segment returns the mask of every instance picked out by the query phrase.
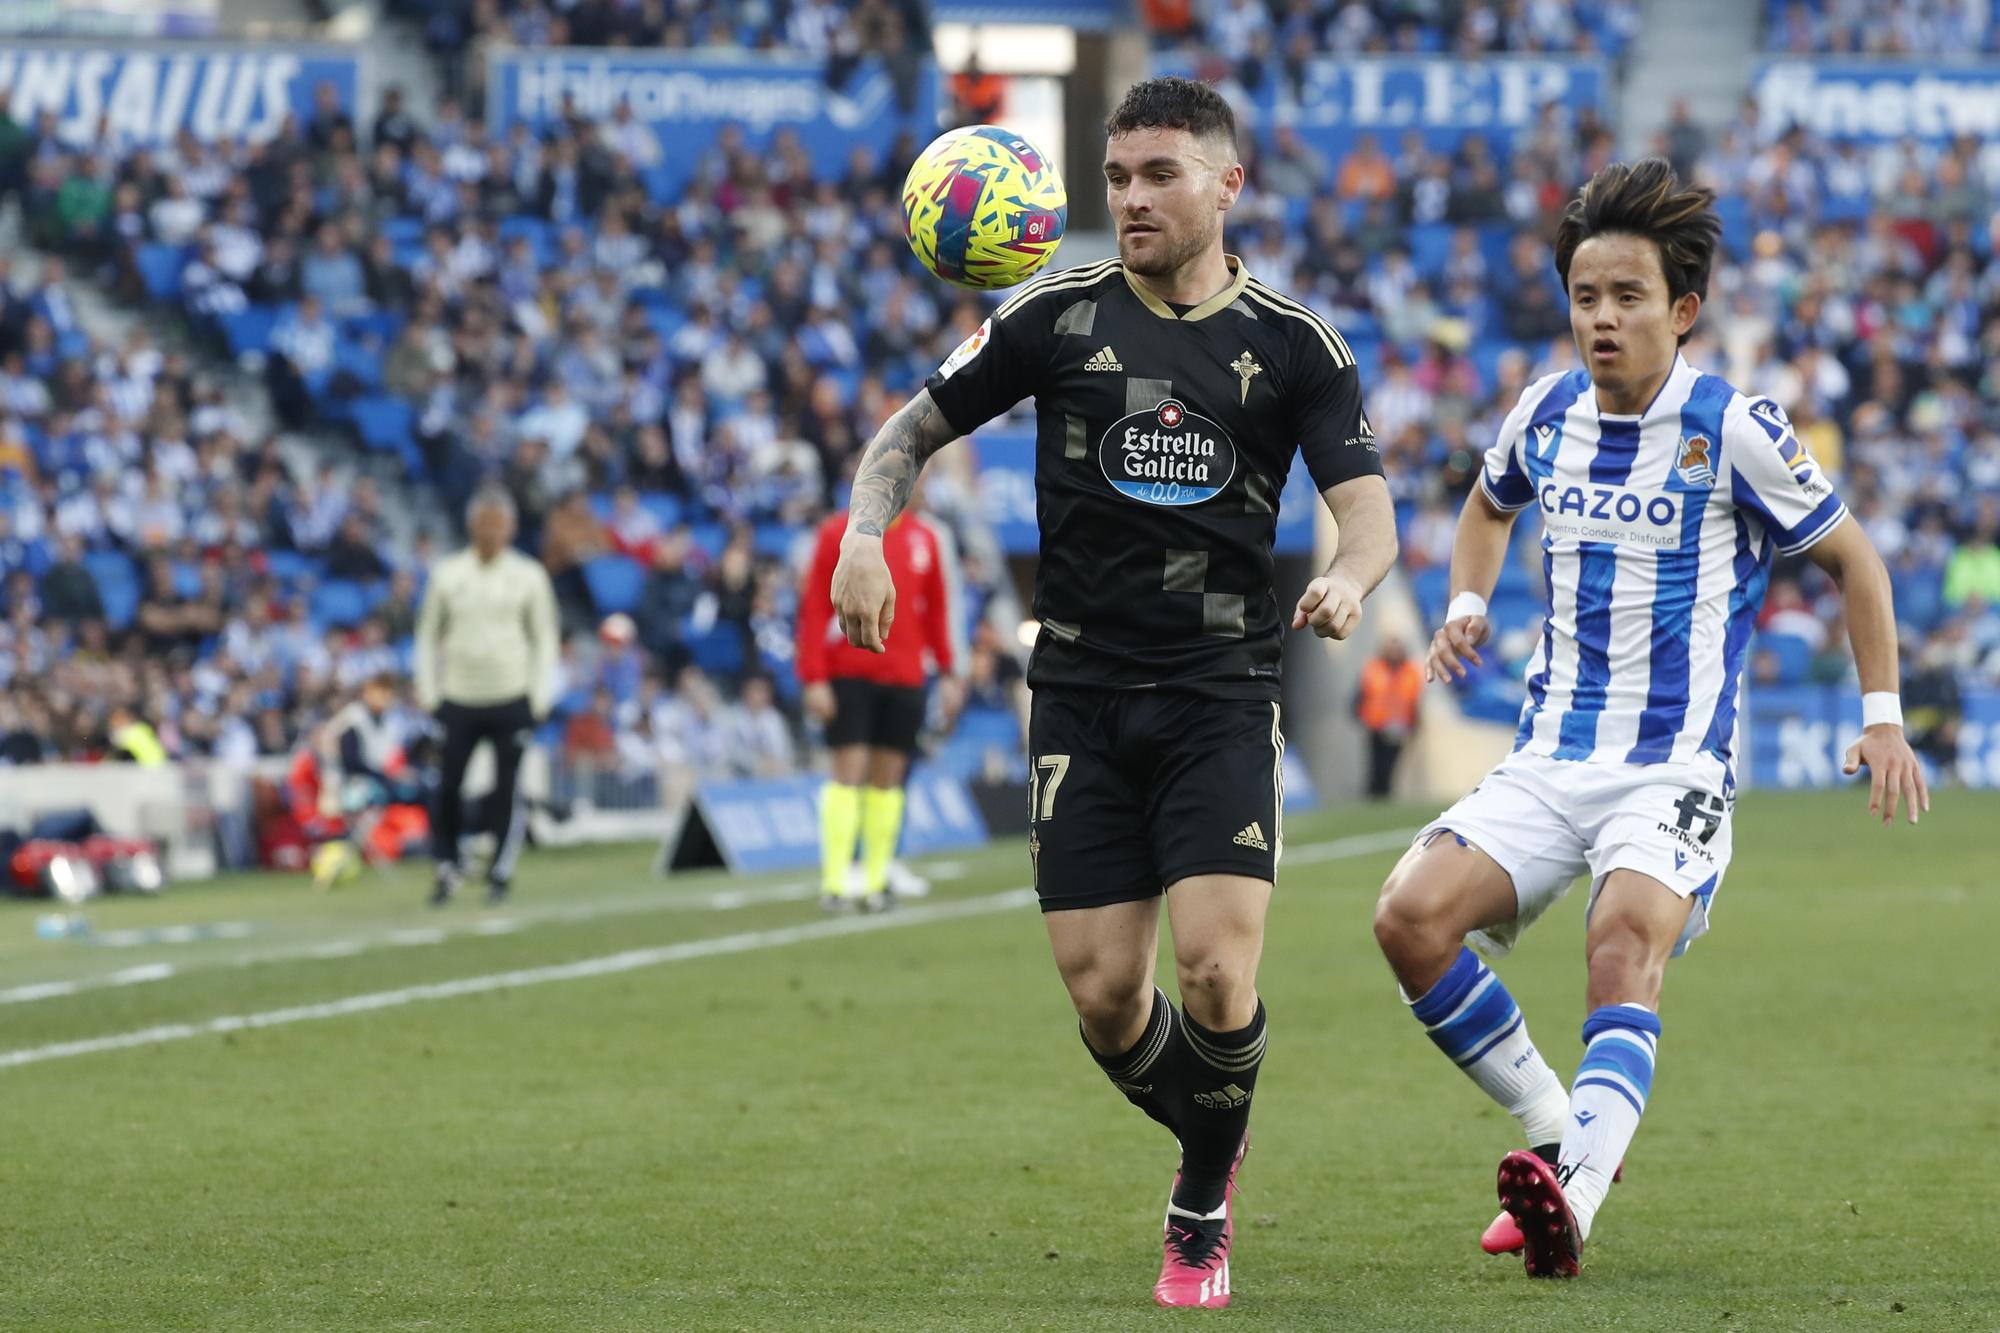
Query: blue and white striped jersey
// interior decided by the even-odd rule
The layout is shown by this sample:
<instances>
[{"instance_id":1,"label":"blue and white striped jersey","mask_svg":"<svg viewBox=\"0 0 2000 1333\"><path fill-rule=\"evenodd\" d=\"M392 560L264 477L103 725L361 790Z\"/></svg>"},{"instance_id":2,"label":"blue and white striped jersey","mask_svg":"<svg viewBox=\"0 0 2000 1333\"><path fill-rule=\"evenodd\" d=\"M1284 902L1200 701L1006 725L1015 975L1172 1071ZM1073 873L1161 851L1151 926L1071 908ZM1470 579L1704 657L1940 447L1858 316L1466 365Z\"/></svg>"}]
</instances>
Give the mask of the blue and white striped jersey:
<instances>
[{"instance_id":1,"label":"blue and white striped jersey","mask_svg":"<svg viewBox=\"0 0 2000 1333\"><path fill-rule=\"evenodd\" d=\"M1494 504L1511 511L1539 505L1544 522L1543 563L1548 598L1541 641L1530 663L1516 750L1570 760L1606 763L1681 763L1705 754L1730 766L1742 669L1774 552L1795 553L1811 546L1839 523L1848 511L1775 402L1748 396L1680 358L1648 411L1637 417L1600 414L1589 376L1581 370L1545 377L1528 388L1486 455L1480 483Z\"/></svg>"}]
</instances>

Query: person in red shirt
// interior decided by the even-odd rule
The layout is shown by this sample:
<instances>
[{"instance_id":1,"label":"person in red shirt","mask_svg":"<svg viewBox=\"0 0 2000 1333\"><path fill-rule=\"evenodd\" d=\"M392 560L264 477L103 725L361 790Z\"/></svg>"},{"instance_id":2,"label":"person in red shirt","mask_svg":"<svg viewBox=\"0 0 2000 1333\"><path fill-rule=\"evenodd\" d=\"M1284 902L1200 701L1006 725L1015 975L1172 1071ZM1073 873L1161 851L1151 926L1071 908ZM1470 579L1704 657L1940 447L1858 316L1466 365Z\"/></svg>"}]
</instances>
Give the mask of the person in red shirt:
<instances>
[{"instance_id":1,"label":"person in red shirt","mask_svg":"<svg viewBox=\"0 0 2000 1333\"><path fill-rule=\"evenodd\" d=\"M835 618L829 591L847 520L845 511L830 516L819 528L813 558L801 589L796 659L806 715L824 724L832 771L821 796L822 905L829 910L882 909L891 902L887 879L903 821L905 779L925 717L928 673L936 670L947 724L962 703L959 589L955 549L947 532L919 515L913 506L884 532L883 550L898 593L893 623L880 654L848 644ZM864 875L856 892L849 883L858 834Z\"/></svg>"}]
</instances>

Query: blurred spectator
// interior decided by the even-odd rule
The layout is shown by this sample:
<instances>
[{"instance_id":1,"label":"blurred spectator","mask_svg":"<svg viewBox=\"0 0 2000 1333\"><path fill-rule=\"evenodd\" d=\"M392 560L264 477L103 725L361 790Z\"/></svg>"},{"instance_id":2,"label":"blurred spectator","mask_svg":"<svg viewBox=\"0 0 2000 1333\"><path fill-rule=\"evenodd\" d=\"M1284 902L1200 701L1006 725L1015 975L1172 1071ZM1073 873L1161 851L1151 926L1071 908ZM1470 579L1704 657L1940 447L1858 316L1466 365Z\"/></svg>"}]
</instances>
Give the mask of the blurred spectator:
<instances>
[{"instance_id":1,"label":"blurred spectator","mask_svg":"<svg viewBox=\"0 0 2000 1333\"><path fill-rule=\"evenodd\" d=\"M1001 124L1004 113L1008 82L1001 76L983 71L975 53L968 56L962 69L951 76L948 86L954 109L953 124Z\"/></svg>"},{"instance_id":2,"label":"blurred spectator","mask_svg":"<svg viewBox=\"0 0 2000 1333\"><path fill-rule=\"evenodd\" d=\"M1375 800L1386 799L1392 791L1395 771L1403 749L1419 720L1420 700L1424 685L1422 667L1409 657L1407 646L1399 636L1384 635L1376 655L1363 664L1355 706L1356 717L1369 737L1368 795Z\"/></svg>"}]
</instances>

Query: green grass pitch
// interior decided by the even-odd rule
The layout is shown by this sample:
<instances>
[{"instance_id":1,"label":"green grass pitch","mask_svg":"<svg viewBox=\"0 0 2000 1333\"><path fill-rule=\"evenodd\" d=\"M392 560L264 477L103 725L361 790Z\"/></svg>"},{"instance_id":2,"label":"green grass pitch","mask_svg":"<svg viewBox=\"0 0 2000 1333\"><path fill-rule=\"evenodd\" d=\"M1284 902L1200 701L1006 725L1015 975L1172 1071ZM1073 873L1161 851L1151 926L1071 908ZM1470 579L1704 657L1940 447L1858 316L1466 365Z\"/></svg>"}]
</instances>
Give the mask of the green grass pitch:
<instances>
[{"instance_id":1,"label":"green grass pitch","mask_svg":"<svg viewBox=\"0 0 2000 1333\"><path fill-rule=\"evenodd\" d=\"M647 848L547 854L528 860L509 909L426 911L416 868L314 896L297 880L242 879L93 908L94 941L36 939L33 904L0 907L0 1327L11 1330L166 1329L1134 1329L1207 1322L1248 1329L2000 1329L2000 966L2000 798L1947 790L1919 829L1871 827L1851 792L1745 797L1713 933L1669 970L1659 1076L1645 1122L1575 1284L1537 1285L1475 1246L1493 1211L1493 1167L1515 1130L1419 1036L1374 950L1368 917L1394 838L1427 811L1353 808L1293 820L1262 973L1273 1025L1239 1214L1232 1310L1218 1315L1156 1311L1148 1302L1173 1145L1111 1090L1083 1054L1032 906L1018 843L966 856L930 902L857 929L821 920L801 878L653 880ZM1580 1053L1582 894L1573 892L1502 969L1542 1045L1566 1074Z\"/></svg>"}]
</instances>

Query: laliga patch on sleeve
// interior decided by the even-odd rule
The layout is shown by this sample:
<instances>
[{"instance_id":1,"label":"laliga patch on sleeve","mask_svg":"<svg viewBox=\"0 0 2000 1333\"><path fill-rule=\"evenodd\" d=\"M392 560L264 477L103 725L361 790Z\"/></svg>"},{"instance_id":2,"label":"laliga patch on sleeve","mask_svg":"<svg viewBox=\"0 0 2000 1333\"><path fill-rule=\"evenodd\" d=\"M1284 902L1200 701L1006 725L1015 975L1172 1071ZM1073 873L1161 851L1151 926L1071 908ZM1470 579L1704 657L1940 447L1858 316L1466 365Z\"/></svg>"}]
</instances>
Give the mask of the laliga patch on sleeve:
<instances>
[{"instance_id":1,"label":"laliga patch on sleeve","mask_svg":"<svg viewBox=\"0 0 2000 1333\"><path fill-rule=\"evenodd\" d=\"M940 379L947 379L974 358L984 347L990 339L992 322L990 316L950 354L941 365L938 372Z\"/></svg>"}]
</instances>

